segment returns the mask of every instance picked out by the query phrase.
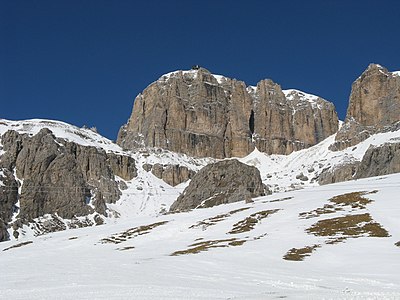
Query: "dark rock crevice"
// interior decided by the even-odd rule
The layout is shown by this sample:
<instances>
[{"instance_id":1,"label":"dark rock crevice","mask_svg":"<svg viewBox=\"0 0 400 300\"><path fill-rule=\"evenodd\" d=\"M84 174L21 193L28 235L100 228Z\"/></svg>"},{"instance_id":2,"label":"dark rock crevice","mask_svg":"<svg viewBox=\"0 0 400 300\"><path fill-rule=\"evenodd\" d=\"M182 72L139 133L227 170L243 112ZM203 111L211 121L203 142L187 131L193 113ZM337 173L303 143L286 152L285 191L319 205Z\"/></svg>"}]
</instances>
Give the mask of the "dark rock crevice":
<instances>
[{"instance_id":1,"label":"dark rock crevice","mask_svg":"<svg viewBox=\"0 0 400 300\"><path fill-rule=\"evenodd\" d=\"M254 133L254 112L255 111L251 110L249 121L249 129L251 133L252 136Z\"/></svg>"}]
</instances>

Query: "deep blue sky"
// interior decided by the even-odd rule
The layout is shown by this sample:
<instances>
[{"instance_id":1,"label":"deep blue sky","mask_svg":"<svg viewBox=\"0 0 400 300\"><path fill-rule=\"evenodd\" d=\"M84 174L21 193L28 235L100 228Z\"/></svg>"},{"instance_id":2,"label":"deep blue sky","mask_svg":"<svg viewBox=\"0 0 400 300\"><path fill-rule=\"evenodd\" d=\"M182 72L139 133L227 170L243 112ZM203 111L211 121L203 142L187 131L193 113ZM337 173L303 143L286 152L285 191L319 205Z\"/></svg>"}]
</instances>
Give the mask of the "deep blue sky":
<instances>
[{"instance_id":1,"label":"deep blue sky","mask_svg":"<svg viewBox=\"0 0 400 300\"><path fill-rule=\"evenodd\" d=\"M400 0L353 1L347 0L292 1L280 0L269 1L175 0L146 1L58 0L0 0L0 118L13 119L42 118L61 120L79 126L96 126L101 134L115 140L120 125L125 123L130 115L135 96L162 74L179 69L188 69L196 63L213 72L242 80L249 84L255 84L261 79L270 78L285 88L295 88L319 95L335 103L340 118L344 119L352 82L360 75L370 62L380 63L392 71L400 70Z\"/></svg>"}]
</instances>

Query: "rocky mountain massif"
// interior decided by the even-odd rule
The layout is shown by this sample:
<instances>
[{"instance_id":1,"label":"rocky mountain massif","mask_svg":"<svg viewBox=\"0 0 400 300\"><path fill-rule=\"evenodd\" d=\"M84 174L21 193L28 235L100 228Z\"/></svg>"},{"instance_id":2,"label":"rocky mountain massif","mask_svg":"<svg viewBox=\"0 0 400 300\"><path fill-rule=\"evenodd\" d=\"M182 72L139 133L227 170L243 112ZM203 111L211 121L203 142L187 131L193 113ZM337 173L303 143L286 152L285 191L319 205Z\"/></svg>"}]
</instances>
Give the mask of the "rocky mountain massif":
<instances>
[{"instance_id":1,"label":"rocky mountain massif","mask_svg":"<svg viewBox=\"0 0 400 300\"><path fill-rule=\"evenodd\" d=\"M281 87L271 80L261 80L256 87L247 86L244 82L213 74L203 68L196 70L171 72L150 85L135 99L132 114L127 124L122 127L119 133L117 143L125 149L136 149L144 147L157 147L192 156L222 158L246 156L256 148L269 154L286 154L314 145L338 131L338 118L333 104L321 98L295 90L282 91Z\"/></svg>"},{"instance_id":2,"label":"rocky mountain massif","mask_svg":"<svg viewBox=\"0 0 400 300\"><path fill-rule=\"evenodd\" d=\"M53 221L38 225L42 231L49 231L66 228L58 218L71 220L70 227L84 226L103 222L102 217L107 217L107 210L106 203L115 203L119 198L121 193L116 176L125 180L130 180L137 175L135 160L131 157L110 152L91 146L85 146L56 137L49 129L43 128L36 135L22 134L10 129L2 135L2 146L4 153L1 157L0 164L0 178L3 186L0 190L0 218L4 224L12 222L15 238L19 233L17 229L34 221L34 219L47 214L53 215ZM81 219L76 218L91 215L91 218Z\"/></svg>"},{"instance_id":3,"label":"rocky mountain massif","mask_svg":"<svg viewBox=\"0 0 400 300\"><path fill-rule=\"evenodd\" d=\"M330 148L333 150L342 150L348 147L353 146L364 140L373 134L388 131L392 131L400 129L400 72L390 72L385 68L376 64L370 64L360 77L353 83L345 122L339 131L336 136L336 143Z\"/></svg>"},{"instance_id":4,"label":"rocky mountain massif","mask_svg":"<svg viewBox=\"0 0 400 300\"><path fill-rule=\"evenodd\" d=\"M263 80L254 87L248 87L243 82L212 74L204 69L174 72L163 76L136 98L131 118L120 130L118 142L123 148L90 130L55 121L38 120L18 121L0 120L0 241L28 234L39 235L50 231L99 224L115 217L133 217L139 215L156 215L169 211L178 211L244 200L251 202L251 198L271 192L276 193L322 184L400 172L399 87L400 72L390 72L378 65L370 65L353 85L346 121L337 134L338 122L336 113L332 104L320 98L295 90L283 90L270 80ZM234 156L240 157L239 162L235 160L217 160Z\"/></svg>"}]
</instances>

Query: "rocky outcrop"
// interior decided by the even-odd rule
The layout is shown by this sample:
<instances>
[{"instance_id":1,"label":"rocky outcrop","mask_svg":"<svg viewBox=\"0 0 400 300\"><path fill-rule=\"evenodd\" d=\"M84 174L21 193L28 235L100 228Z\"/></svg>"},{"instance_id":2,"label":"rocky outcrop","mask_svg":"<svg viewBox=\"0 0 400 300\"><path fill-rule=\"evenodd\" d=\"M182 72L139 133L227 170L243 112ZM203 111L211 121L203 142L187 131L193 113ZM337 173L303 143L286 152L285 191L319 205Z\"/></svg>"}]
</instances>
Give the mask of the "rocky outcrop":
<instances>
[{"instance_id":1,"label":"rocky outcrop","mask_svg":"<svg viewBox=\"0 0 400 300\"><path fill-rule=\"evenodd\" d=\"M179 211L184 211L200 207L209 207L226 203L230 203L249 199L260 196L265 195L264 187L261 179L259 170L254 167L246 165L234 159L210 164L201 169L192 179L189 185L171 206L170 211L174 212Z\"/></svg>"},{"instance_id":2,"label":"rocky outcrop","mask_svg":"<svg viewBox=\"0 0 400 300\"><path fill-rule=\"evenodd\" d=\"M335 143L330 150L341 150L347 147L355 145L369 137L371 135L376 133L400 129L400 72L390 72L385 68L376 64L370 64L366 71L353 83L346 118L344 124L337 134Z\"/></svg>"},{"instance_id":3,"label":"rocky outcrop","mask_svg":"<svg viewBox=\"0 0 400 300\"><path fill-rule=\"evenodd\" d=\"M359 162L350 162L352 163L347 163L330 168L324 169L321 173L318 178L318 183L321 185L329 184L333 183L346 181L354 179L354 176L357 171L359 164Z\"/></svg>"},{"instance_id":4,"label":"rocky outcrop","mask_svg":"<svg viewBox=\"0 0 400 300\"><path fill-rule=\"evenodd\" d=\"M106 152L95 147L84 146L55 137L49 129L42 129L39 133L31 137L27 134L22 135L14 131L7 131L2 137L2 142L5 153L0 157L0 167L5 175L7 183L2 185L7 187L1 198L2 211L7 212L0 218L9 223L12 214L18 212L18 218L28 223L33 219L46 214L55 214L62 218L71 219L77 216L84 216L95 212L106 215L106 203L113 203L118 200L121 193L115 178L115 174L128 180L136 176L135 162L132 158ZM20 194L18 194L17 179L23 182ZM15 207L18 197L19 207Z\"/></svg>"},{"instance_id":5,"label":"rocky outcrop","mask_svg":"<svg viewBox=\"0 0 400 300\"><path fill-rule=\"evenodd\" d=\"M318 181L321 185L357 179L386 175L400 172L400 143L387 143L379 146L370 146L364 155L361 161L356 161L339 165L329 168L323 170L319 176Z\"/></svg>"},{"instance_id":6,"label":"rocky outcrop","mask_svg":"<svg viewBox=\"0 0 400 300\"><path fill-rule=\"evenodd\" d=\"M284 93L279 85L269 80L263 80L255 87L246 87L245 82L214 75L205 69L201 68L197 70L174 72L163 76L149 86L135 98L132 114L127 124L121 128L116 142L124 148L131 149L143 147L157 147L198 157L226 158L235 156L240 157L247 155L256 147L263 152L285 154L314 145L337 131L338 121L333 104L317 97L293 90Z\"/></svg>"},{"instance_id":7,"label":"rocky outcrop","mask_svg":"<svg viewBox=\"0 0 400 300\"><path fill-rule=\"evenodd\" d=\"M135 163L135 161L132 157L128 156L120 155L113 153L108 153L106 154L107 158L107 161L113 173L118 176L125 180L130 180L135 177L137 176L137 171Z\"/></svg>"},{"instance_id":8,"label":"rocky outcrop","mask_svg":"<svg viewBox=\"0 0 400 300\"><path fill-rule=\"evenodd\" d=\"M377 147L371 146L364 155L355 175L355 179L377 176L385 175L400 172L400 143L387 143Z\"/></svg>"},{"instance_id":9,"label":"rocky outcrop","mask_svg":"<svg viewBox=\"0 0 400 300\"><path fill-rule=\"evenodd\" d=\"M0 221L0 242L9 240L9 234L7 230L7 225L1 218Z\"/></svg>"},{"instance_id":10,"label":"rocky outcrop","mask_svg":"<svg viewBox=\"0 0 400 300\"><path fill-rule=\"evenodd\" d=\"M187 168L187 167L176 164L175 165L169 164L164 164L164 165L156 163L155 165L147 164L143 165L143 167L147 172L151 171L153 175L162 180L171 186L175 186L190 179L195 175L194 171Z\"/></svg>"}]
</instances>

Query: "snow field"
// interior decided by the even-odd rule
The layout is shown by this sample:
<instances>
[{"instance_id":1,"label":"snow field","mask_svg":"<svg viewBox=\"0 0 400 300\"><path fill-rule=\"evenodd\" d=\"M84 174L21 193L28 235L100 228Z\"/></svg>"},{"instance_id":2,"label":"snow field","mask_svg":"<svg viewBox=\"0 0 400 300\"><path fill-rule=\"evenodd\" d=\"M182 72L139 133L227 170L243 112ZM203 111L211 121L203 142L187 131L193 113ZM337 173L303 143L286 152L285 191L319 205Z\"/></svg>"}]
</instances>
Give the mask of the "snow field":
<instances>
[{"instance_id":1,"label":"snow field","mask_svg":"<svg viewBox=\"0 0 400 300\"><path fill-rule=\"evenodd\" d=\"M400 297L400 249L394 244L400 240L399 208L396 196L400 191L400 174L378 177L289 192L257 198L253 204L237 203L183 213L156 216L138 216L131 219L119 219L116 223L49 234L35 238L30 237L31 244L1 252L0 261L4 271L0 275L0 299L50 299L57 295L58 299L80 298L117 299L228 299L271 299L284 296L299 299L395 299ZM366 196L373 201L362 212L366 211L390 233L390 237L370 237L350 238L340 244L323 245L302 261L287 261L282 258L289 249L323 242L324 238L306 234L305 229L318 220L360 212L343 211L310 219L299 219L299 213L312 210L325 205L332 196L346 193L350 191L379 191ZM244 245L214 248L195 254L171 255L174 251L187 249L195 242L222 240L230 238L246 239ZM261 220L252 230L234 235L228 233L236 223L257 212L279 208L279 211ZM118 244L102 243L101 240L131 228L157 223L163 221L168 221L144 234L139 235ZM242 208L249 208L235 213L208 227L191 227L199 222ZM1 243L1 251L25 240Z\"/></svg>"}]
</instances>

